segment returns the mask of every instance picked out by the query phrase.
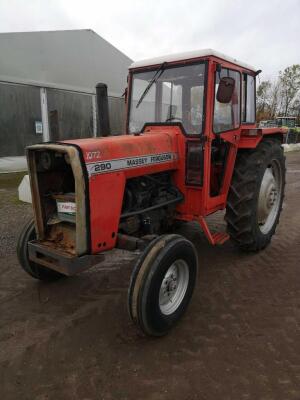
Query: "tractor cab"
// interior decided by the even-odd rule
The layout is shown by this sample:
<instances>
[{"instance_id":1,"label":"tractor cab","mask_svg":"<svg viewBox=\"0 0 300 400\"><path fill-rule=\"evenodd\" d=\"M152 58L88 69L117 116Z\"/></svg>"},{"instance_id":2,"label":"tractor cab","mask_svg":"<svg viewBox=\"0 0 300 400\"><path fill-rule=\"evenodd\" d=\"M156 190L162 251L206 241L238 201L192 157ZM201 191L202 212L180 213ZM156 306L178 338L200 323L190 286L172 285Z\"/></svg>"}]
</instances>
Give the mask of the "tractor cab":
<instances>
[{"instance_id":1,"label":"tractor cab","mask_svg":"<svg viewBox=\"0 0 300 400\"><path fill-rule=\"evenodd\" d=\"M146 124L161 124L180 123L184 134L188 137L195 137L205 134L221 134L228 131L237 129L244 125L255 124L255 77L259 71L252 67L212 50L203 50L198 52L186 53L133 63L130 70L127 128L127 133L134 134L141 132Z\"/></svg>"},{"instance_id":2,"label":"tractor cab","mask_svg":"<svg viewBox=\"0 0 300 400\"><path fill-rule=\"evenodd\" d=\"M297 117L279 116L275 118L275 123L277 127L287 129L287 134L285 140L286 144L294 144L299 142L300 127L297 123Z\"/></svg>"},{"instance_id":3,"label":"tractor cab","mask_svg":"<svg viewBox=\"0 0 300 400\"><path fill-rule=\"evenodd\" d=\"M201 213L209 213L224 207L228 190L228 186L232 175L237 148L242 145L245 137L251 143L251 138L257 137L255 114L255 83L256 75L260 72L253 67L210 49L195 52L185 53L137 62L132 64L130 68L127 108L127 133L137 135L152 127L177 126L184 138L183 142L187 152L186 173L186 185L203 188L203 199L198 203L202 205ZM253 146L257 145L253 140Z\"/></svg>"},{"instance_id":4,"label":"tractor cab","mask_svg":"<svg viewBox=\"0 0 300 400\"><path fill-rule=\"evenodd\" d=\"M296 117L285 117L279 116L275 118L276 124L279 127L295 128L296 126Z\"/></svg>"}]
</instances>

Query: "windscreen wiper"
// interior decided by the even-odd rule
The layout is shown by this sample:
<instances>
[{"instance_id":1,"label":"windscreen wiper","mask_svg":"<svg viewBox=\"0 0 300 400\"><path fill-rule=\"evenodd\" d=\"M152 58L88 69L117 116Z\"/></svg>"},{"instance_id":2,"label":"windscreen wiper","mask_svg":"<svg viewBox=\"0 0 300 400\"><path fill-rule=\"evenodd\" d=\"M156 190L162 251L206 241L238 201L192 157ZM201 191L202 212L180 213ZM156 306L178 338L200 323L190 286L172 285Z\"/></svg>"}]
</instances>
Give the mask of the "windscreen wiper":
<instances>
[{"instance_id":1,"label":"windscreen wiper","mask_svg":"<svg viewBox=\"0 0 300 400\"><path fill-rule=\"evenodd\" d=\"M152 86L159 78L163 72L167 63L165 62L160 65L160 66L156 71L154 75L145 89L137 103L136 108L140 107L139 106L142 102L145 97Z\"/></svg>"}]
</instances>

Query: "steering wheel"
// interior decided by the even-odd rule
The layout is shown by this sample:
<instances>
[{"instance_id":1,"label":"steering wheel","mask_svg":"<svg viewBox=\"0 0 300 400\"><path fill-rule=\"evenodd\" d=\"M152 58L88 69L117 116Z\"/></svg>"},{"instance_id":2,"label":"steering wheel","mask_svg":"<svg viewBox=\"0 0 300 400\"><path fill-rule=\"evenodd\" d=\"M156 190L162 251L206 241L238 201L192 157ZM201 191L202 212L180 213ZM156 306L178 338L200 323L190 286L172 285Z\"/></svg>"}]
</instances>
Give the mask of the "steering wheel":
<instances>
[{"instance_id":1,"label":"steering wheel","mask_svg":"<svg viewBox=\"0 0 300 400\"><path fill-rule=\"evenodd\" d=\"M179 117L172 116L168 118L164 121L166 122L170 121L177 120L181 122L183 121L183 119Z\"/></svg>"}]
</instances>

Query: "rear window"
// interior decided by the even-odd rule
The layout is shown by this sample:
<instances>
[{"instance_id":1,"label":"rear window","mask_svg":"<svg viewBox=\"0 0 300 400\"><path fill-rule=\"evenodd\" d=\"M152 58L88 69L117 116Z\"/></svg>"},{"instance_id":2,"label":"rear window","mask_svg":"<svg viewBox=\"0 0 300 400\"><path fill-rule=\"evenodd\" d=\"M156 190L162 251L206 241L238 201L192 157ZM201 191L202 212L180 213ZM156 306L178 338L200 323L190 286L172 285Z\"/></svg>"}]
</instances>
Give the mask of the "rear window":
<instances>
[{"instance_id":1,"label":"rear window","mask_svg":"<svg viewBox=\"0 0 300 400\"><path fill-rule=\"evenodd\" d=\"M249 123L255 123L256 116L255 115L255 78L249 74L243 73L242 90L242 122Z\"/></svg>"}]
</instances>

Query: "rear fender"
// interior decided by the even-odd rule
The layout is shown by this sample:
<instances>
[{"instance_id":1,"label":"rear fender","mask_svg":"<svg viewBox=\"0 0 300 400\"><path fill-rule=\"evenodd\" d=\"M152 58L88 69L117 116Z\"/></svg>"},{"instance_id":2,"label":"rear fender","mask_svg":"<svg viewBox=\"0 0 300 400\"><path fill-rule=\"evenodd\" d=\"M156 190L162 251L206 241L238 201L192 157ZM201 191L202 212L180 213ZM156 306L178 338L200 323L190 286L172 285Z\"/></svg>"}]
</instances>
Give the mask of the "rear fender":
<instances>
[{"instance_id":1,"label":"rear fender","mask_svg":"<svg viewBox=\"0 0 300 400\"><path fill-rule=\"evenodd\" d=\"M242 129L240 139L238 145L238 149L255 149L260 142L265 138L275 138L282 143L284 142L284 135L289 131L284 128L252 128L250 129Z\"/></svg>"}]
</instances>

